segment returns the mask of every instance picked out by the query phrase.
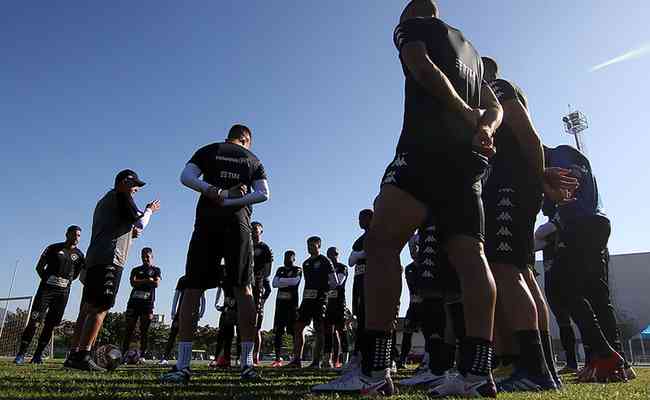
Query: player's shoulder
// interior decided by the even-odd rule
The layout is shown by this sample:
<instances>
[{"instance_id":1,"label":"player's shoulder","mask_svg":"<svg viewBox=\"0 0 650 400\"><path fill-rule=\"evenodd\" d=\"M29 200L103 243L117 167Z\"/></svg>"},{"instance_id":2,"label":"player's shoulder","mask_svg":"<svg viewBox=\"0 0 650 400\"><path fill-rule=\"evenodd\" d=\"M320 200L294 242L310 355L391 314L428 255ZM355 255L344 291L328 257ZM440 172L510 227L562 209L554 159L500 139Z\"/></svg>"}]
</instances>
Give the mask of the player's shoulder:
<instances>
[{"instance_id":1,"label":"player's shoulder","mask_svg":"<svg viewBox=\"0 0 650 400\"><path fill-rule=\"evenodd\" d=\"M45 250L45 252L50 253L56 253L64 249L65 245L65 243L63 242L56 242L58 243L53 243L47 246Z\"/></svg>"}]
</instances>

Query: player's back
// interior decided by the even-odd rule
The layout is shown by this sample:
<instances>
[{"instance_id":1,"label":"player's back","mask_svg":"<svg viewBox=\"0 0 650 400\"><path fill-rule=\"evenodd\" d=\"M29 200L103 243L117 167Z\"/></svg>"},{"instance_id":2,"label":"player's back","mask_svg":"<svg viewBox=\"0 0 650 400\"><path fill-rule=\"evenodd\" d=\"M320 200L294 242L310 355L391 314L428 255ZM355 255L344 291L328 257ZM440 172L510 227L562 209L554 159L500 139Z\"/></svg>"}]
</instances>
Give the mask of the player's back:
<instances>
[{"instance_id":1,"label":"player's back","mask_svg":"<svg viewBox=\"0 0 650 400\"><path fill-rule=\"evenodd\" d=\"M258 158L249 150L240 145L226 142L222 143L214 143L200 148L188 162L198 166L202 173L204 181L218 188L227 189L241 184L246 185L250 189L253 182L258 179L265 179L264 169ZM204 220L221 219L232 217L249 217L253 209L249 206L243 206L225 207L217 205L211 200L202 195L198 202L196 215L197 223Z\"/></svg>"},{"instance_id":2,"label":"player's back","mask_svg":"<svg viewBox=\"0 0 650 400\"><path fill-rule=\"evenodd\" d=\"M480 104L480 94L483 75L483 65L479 54L461 32L436 18L411 18L400 23L395 29L394 40L396 47L401 51L403 46L411 42L421 42L425 44L428 56L447 77L459 95L470 107L478 108ZM420 84L409 70L403 58L400 56L406 80L405 89L405 109L403 130L398 146L399 151L417 150L422 151L433 151L435 147L459 146L470 147L475 132L457 115L449 111L438 98L434 97L424 86Z\"/></svg>"}]
</instances>

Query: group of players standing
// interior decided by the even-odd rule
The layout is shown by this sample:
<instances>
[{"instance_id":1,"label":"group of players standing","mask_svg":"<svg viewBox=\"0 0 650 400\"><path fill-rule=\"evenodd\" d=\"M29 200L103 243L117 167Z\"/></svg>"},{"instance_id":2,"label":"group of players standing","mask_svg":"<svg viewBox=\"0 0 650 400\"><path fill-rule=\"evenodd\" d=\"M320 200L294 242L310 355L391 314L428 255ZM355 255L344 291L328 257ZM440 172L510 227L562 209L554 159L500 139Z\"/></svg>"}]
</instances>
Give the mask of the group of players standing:
<instances>
[{"instance_id":1,"label":"group of players standing","mask_svg":"<svg viewBox=\"0 0 650 400\"><path fill-rule=\"evenodd\" d=\"M386 170L372 211L361 212L360 223L366 234L355 243L350 263L356 266L352 304L357 320L355 351L349 366L337 380L312 388L317 392L348 392L389 395L396 391L391 378L395 324L401 291L400 252L411 239L415 264L406 268L407 280L413 286L411 303L427 305L414 312L426 325L428 362L413 383L429 383L431 396L495 397L498 392L556 390L561 387L550 344L548 305L533 275L535 219L544 200L546 213L554 219L558 240L543 242L557 250L553 265L555 308L577 323L590 356L579 378L584 381L625 380L626 371L606 282L606 246L610 226L598 203L596 185L585 158L578 152L544 148L531 120L525 95L515 84L499 78L497 62L481 56L461 32L438 19L438 7L433 0L411 0L404 10L393 35L406 80L404 124L395 157ZM236 305L242 380L258 379L254 357L259 348L260 305L269 296L271 257L255 262L262 226L251 224L252 206L270 198L265 169L251 150L253 132L243 125L234 125L225 141L198 149L181 174L181 183L201 194L187 257L183 297L177 310L179 339L177 364L161 378L164 383L186 383L190 380L192 343L205 289L222 287L229 304ZM65 363L68 368L101 371L89 355L107 310L113 306L121 273L133 237L137 237L159 204L151 203L142 214L131 198L143 184L133 171L126 171L117 177L115 187L96 206L85 275L83 300L71 351ZM314 237L307 241L309 257L300 270L295 264L295 254L285 253L285 263L272 282L279 290L277 332L294 330L295 339L293 367L301 364L304 328L314 319L325 341L341 320L325 326L328 293L339 293L345 274L320 252L321 239ZM513 374L496 385L492 373L496 358L505 364L514 360ZM291 319L298 302L297 288L302 273L306 284L295 324ZM449 373L454 365L458 374Z\"/></svg>"}]
</instances>

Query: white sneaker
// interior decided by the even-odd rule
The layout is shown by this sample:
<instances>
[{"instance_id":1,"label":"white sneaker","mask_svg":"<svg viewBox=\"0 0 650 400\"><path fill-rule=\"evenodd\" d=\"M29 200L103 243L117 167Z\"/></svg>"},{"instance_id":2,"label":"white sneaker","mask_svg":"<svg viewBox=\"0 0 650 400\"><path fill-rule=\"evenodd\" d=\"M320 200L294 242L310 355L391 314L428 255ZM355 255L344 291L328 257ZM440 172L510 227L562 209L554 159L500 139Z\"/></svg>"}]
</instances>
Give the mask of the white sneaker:
<instances>
[{"instance_id":1,"label":"white sneaker","mask_svg":"<svg viewBox=\"0 0 650 400\"><path fill-rule=\"evenodd\" d=\"M414 375L410 378L404 379L399 382L400 385L408 386L425 385L429 385L436 386L442 384L443 380L447 378L447 374L440 375L436 375L431 372L428 368L421 370Z\"/></svg>"},{"instance_id":2,"label":"white sneaker","mask_svg":"<svg viewBox=\"0 0 650 400\"><path fill-rule=\"evenodd\" d=\"M380 395L389 396L397 392L389 375L382 379L369 379L363 376L359 373L352 373L334 380L328 383L315 386L310 390L315 393L358 393L362 395Z\"/></svg>"},{"instance_id":3,"label":"white sneaker","mask_svg":"<svg viewBox=\"0 0 650 400\"><path fill-rule=\"evenodd\" d=\"M475 377L467 378L461 375L451 376L446 379L439 385L435 386L429 391L429 395L434 398L457 397L480 398L496 398L497 392L494 382L491 377Z\"/></svg>"}]
</instances>

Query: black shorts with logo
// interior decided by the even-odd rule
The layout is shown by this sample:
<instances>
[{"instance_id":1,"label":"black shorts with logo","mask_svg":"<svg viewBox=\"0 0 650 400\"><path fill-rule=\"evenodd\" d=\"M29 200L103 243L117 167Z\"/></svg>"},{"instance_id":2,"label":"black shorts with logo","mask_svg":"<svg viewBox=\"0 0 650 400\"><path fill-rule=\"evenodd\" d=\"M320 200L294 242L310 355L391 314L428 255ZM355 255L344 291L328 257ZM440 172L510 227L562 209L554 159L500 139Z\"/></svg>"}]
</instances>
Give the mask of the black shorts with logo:
<instances>
[{"instance_id":1,"label":"black shorts with logo","mask_svg":"<svg viewBox=\"0 0 650 400\"><path fill-rule=\"evenodd\" d=\"M327 299L324 293L320 294L315 298L307 298L307 294L303 296L303 299L298 311L297 321L298 321L307 325L314 321L314 323L319 323L324 320L326 315Z\"/></svg>"},{"instance_id":2,"label":"black shorts with logo","mask_svg":"<svg viewBox=\"0 0 650 400\"><path fill-rule=\"evenodd\" d=\"M540 208L542 197L541 192L510 183L498 184L492 184L488 183L483 194L483 201L485 209L486 233L485 253L489 262L494 263L514 265L521 271L525 271L535 264L534 252L534 226L537 214Z\"/></svg>"},{"instance_id":3,"label":"black shorts with logo","mask_svg":"<svg viewBox=\"0 0 650 400\"><path fill-rule=\"evenodd\" d=\"M393 160L386 169L381 185L393 185L408 193L429 208L432 217L436 222L442 243L454 235L466 235L484 241L484 217L481 196L482 188L480 178L485 172L487 165L487 159L478 153L468 152L464 156L454 157L452 155L437 153L435 155L412 152L398 152Z\"/></svg>"},{"instance_id":4,"label":"black shorts with logo","mask_svg":"<svg viewBox=\"0 0 650 400\"><path fill-rule=\"evenodd\" d=\"M68 300L70 291L69 287L63 288L54 287L42 282L39 287L34 298L31 310L30 319L37 322L46 322L52 325L58 325L62 320Z\"/></svg>"},{"instance_id":5,"label":"black shorts with logo","mask_svg":"<svg viewBox=\"0 0 650 400\"><path fill-rule=\"evenodd\" d=\"M229 287L243 287L249 285L253 282L253 249L250 225L245 221L213 226L195 226L189 246L186 265L187 288L196 289L210 289L221 285ZM221 264L225 260L225 268Z\"/></svg>"},{"instance_id":6,"label":"black shorts with logo","mask_svg":"<svg viewBox=\"0 0 650 400\"><path fill-rule=\"evenodd\" d=\"M294 326L297 319L298 308L296 304L293 300L277 300L276 302L274 320L274 330L277 332L285 333L292 335L294 330Z\"/></svg>"},{"instance_id":7,"label":"black shorts with logo","mask_svg":"<svg viewBox=\"0 0 650 400\"><path fill-rule=\"evenodd\" d=\"M114 306L117 294L119 289L123 267L110 264L108 265L97 265L89 267L86 274L84 287L82 296L85 301L93 306L106 310Z\"/></svg>"}]
</instances>

